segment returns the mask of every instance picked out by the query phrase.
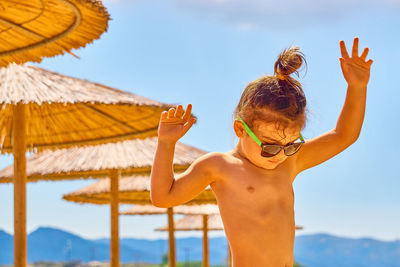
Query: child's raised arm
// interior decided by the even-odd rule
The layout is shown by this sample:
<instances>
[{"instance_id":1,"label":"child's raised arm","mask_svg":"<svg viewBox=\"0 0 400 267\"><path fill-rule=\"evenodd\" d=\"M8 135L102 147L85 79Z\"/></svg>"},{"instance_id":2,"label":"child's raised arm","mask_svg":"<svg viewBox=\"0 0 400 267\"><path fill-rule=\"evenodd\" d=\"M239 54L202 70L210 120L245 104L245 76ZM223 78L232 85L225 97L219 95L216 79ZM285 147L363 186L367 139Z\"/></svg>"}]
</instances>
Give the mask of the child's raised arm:
<instances>
[{"instance_id":1,"label":"child's raised arm","mask_svg":"<svg viewBox=\"0 0 400 267\"><path fill-rule=\"evenodd\" d=\"M180 104L176 109L172 108L168 111L164 111L161 116L158 132L158 143L155 155L154 162L151 173L151 198L153 205L160 207L169 207L185 203L195 197L213 181L210 163L215 159L215 155L211 153L201 157L191 164L189 168L175 179L173 169L173 159L176 142L188 131L195 122L195 118L191 118L191 110L192 106L189 104L185 112Z\"/></svg>"},{"instance_id":2,"label":"child's raised arm","mask_svg":"<svg viewBox=\"0 0 400 267\"><path fill-rule=\"evenodd\" d=\"M347 52L344 41L340 41L341 54L340 63L344 77L348 84L346 99L335 128L328 132L311 140L307 140L306 142L297 154L297 168L298 172L315 166L331 158L345 149L357 140L360 133L364 118L367 86L370 75L370 67L373 62L371 59L366 61L369 49L366 47L360 57L358 54L358 47L359 39L354 37L354 41L351 56Z\"/></svg>"}]
</instances>

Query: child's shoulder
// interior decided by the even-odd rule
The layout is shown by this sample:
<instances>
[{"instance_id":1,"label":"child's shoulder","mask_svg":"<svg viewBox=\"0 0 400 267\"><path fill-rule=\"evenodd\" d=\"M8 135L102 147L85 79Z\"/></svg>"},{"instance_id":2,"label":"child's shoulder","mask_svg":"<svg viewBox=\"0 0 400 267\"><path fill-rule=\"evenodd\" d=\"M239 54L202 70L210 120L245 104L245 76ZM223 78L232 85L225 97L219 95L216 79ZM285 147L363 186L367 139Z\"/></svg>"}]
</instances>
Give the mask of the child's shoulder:
<instances>
[{"instance_id":1,"label":"child's shoulder","mask_svg":"<svg viewBox=\"0 0 400 267\"><path fill-rule=\"evenodd\" d=\"M225 154L227 153L219 152L209 152L200 157L197 161L199 162L203 162L203 163L212 165L221 164L225 164L228 159L228 155Z\"/></svg>"},{"instance_id":2,"label":"child's shoulder","mask_svg":"<svg viewBox=\"0 0 400 267\"><path fill-rule=\"evenodd\" d=\"M232 155L231 157L228 153L218 152L210 152L205 154L196 160L193 164L194 165L201 168L207 169L213 172L218 172L222 170L228 166L232 161Z\"/></svg>"},{"instance_id":3,"label":"child's shoulder","mask_svg":"<svg viewBox=\"0 0 400 267\"><path fill-rule=\"evenodd\" d=\"M235 157L233 151L227 152L211 152L204 155L199 159L199 163L198 167L202 169L206 175L213 178L212 182L216 182L219 180L225 180L230 174L232 169L235 169L234 166L240 165L241 161L236 157Z\"/></svg>"}]
</instances>

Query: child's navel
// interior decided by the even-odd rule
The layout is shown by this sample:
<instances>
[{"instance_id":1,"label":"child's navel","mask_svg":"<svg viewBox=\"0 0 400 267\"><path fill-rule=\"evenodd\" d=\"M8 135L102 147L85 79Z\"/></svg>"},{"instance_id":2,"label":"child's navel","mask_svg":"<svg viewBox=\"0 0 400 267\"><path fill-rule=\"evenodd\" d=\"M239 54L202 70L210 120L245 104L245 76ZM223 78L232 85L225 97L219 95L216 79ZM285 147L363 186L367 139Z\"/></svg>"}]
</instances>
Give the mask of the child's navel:
<instances>
[{"instance_id":1,"label":"child's navel","mask_svg":"<svg viewBox=\"0 0 400 267\"><path fill-rule=\"evenodd\" d=\"M249 193L253 193L255 191L254 187L250 186L248 186L247 189Z\"/></svg>"}]
</instances>

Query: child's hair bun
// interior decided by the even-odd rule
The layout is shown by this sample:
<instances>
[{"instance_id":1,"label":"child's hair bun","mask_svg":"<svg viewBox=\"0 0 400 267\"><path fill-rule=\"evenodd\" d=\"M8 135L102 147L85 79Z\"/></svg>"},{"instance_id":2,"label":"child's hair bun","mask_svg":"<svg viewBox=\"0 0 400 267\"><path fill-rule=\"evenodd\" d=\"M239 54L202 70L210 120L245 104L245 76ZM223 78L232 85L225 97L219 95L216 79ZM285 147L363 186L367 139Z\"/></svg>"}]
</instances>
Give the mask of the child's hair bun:
<instances>
[{"instance_id":1,"label":"child's hair bun","mask_svg":"<svg viewBox=\"0 0 400 267\"><path fill-rule=\"evenodd\" d=\"M265 75L256 80L251 82L247 85L235 110L235 119L242 118L251 126L255 120L260 120L268 122L276 122L278 127L304 127L306 119L305 109L306 107L306 99L300 82L290 75L294 72L299 76L298 71L302 65L307 63L303 54L298 47L291 47L286 49L279 55L274 67L275 75Z\"/></svg>"},{"instance_id":2,"label":"child's hair bun","mask_svg":"<svg viewBox=\"0 0 400 267\"><path fill-rule=\"evenodd\" d=\"M287 80L287 77L293 73L296 73L298 77L298 70L302 65L305 60L303 53L301 52L299 47L295 46L284 50L278 57L277 61L275 63L274 68L274 72L275 76L281 80Z\"/></svg>"}]
</instances>

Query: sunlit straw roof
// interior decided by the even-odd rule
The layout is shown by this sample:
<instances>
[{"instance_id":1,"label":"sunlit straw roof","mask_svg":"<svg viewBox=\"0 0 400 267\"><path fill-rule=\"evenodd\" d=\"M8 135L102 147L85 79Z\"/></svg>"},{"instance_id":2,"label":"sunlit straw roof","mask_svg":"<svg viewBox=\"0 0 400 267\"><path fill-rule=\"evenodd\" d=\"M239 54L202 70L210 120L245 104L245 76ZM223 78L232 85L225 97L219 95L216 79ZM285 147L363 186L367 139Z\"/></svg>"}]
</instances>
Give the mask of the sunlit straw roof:
<instances>
[{"instance_id":1,"label":"sunlit straw roof","mask_svg":"<svg viewBox=\"0 0 400 267\"><path fill-rule=\"evenodd\" d=\"M208 215L215 214L219 214L219 210L217 205L211 204L206 204L202 205L193 205L189 206L181 205L172 207L175 214L183 214L187 215L192 214L203 214ZM134 206L124 211L120 212L121 215L141 215L162 214L166 214L168 209L156 207L152 205L134 205Z\"/></svg>"},{"instance_id":2,"label":"sunlit straw roof","mask_svg":"<svg viewBox=\"0 0 400 267\"><path fill-rule=\"evenodd\" d=\"M194 231L203 230L203 215L186 215L186 216L180 219L174 221L174 229L177 231ZM224 230L224 228L222 220L219 214L212 214L208 216L208 230ZM168 226L162 226L164 227L157 228L156 231L168 231ZM300 226L296 226L295 229L300 230L304 228Z\"/></svg>"},{"instance_id":3,"label":"sunlit straw roof","mask_svg":"<svg viewBox=\"0 0 400 267\"><path fill-rule=\"evenodd\" d=\"M91 146L70 148L51 151L44 151L38 154L35 154L27 158L27 173L28 181L31 182L42 180L56 180L108 177L111 169L120 169L122 175L126 175L136 173L150 173L157 144L157 137L150 138L130 140L122 142ZM182 171L188 167L194 160L206 153L200 149L184 144L178 142L175 149L174 164L175 171ZM0 171L0 183L12 182L14 169L12 165Z\"/></svg>"},{"instance_id":4,"label":"sunlit straw roof","mask_svg":"<svg viewBox=\"0 0 400 267\"><path fill-rule=\"evenodd\" d=\"M186 215L186 216L180 219L174 221L174 230L179 231L198 231L203 230L203 216L201 215ZM208 218L208 230L224 230L224 228L222 220L220 216L221 215L209 215ZM157 228L156 231L168 231L168 226L162 226L164 227Z\"/></svg>"},{"instance_id":5,"label":"sunlit straw roof","mask_svg":"<svg viewBox=\"0 0 400 267\"><path fill-rule=\"evenodd\" d=\"M12 0L2 0L0 3L0 66L7 66L9 62L22 63L29 61L40 62L43 57L52 57L82 47L96 39L100 38L101 34L107 30L108 26L109 15L106 9L100 1L94 0L26 0L22 1Z\"/></svg>"},{"instance_id":6,"label":"sunlit straw roof","mask_svg":"<svg viewBox=\"0 0 400 267\"><path fill-rule=\"evenodd\" d=\"M169 107L168 105L110 87L80 79L74 78L32 66L11 64L8 68L0 68L0 148L2 153L12 151L11 135L14 105L20 103L26 104L27 144L29 151L38 151L49 148L70 147L85 144L100 144L111 141L115 142L136 138L143 138L156 135L159 119L161 112Z\"/></svg>"},{"instance_id":7,"label":"sunlit straw roof","mask_svg":"<svg viewBox=\"0 0 400 267\"><path fill-rule=\"evenodd\" d=\"M119 178L119 202L122 204L132 204L147 205L151 204L150 193L150 179L146 176L134 176L130 177ZM67 194L63 196L64 200L85 204L83 203L101 204L109 204L111 199L110 190L110 179L103 179L95 183L85 187L72 193ZM194 199L184 204L186 205L213 204L216 204L216 200L212 191L208 188L201 193Z\"/></svg>"}]
</instances>

